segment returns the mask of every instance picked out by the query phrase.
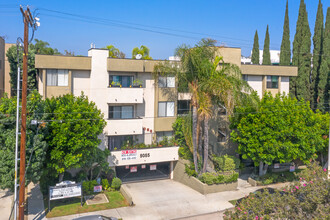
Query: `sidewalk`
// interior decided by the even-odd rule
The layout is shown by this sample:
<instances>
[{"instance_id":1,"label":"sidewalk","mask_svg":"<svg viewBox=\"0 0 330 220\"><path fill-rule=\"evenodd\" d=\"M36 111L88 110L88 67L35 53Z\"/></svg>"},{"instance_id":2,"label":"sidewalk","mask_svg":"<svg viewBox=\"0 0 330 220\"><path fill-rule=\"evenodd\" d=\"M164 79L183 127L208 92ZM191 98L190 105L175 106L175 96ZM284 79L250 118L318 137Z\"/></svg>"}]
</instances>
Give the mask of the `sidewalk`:
<instances>
[{"instance_id":1,"label":"sidewalk","mask_svg":"<svg viewBox=\"0 0 330 220\"><path fill-rule=\"evenodd\" d=\"M0 219L7 219L9 218L13 203L13 199L14 199L13 193L8 190L0 190L0 211L1 215Z\"/></svg>"},{"instance_id":2,"label":"sidewalk","mask_svg":"<svg viewBox=\"0 0 330 220\"><path fill-rule=\"evenodd\" d=\"M43 197L42 193L41 193L39 184L36 184L30 183L27 188L28 188L27 194L28 212L28 220L37 220L46 219L45 217Z\"/></svg>"}]
</instances>

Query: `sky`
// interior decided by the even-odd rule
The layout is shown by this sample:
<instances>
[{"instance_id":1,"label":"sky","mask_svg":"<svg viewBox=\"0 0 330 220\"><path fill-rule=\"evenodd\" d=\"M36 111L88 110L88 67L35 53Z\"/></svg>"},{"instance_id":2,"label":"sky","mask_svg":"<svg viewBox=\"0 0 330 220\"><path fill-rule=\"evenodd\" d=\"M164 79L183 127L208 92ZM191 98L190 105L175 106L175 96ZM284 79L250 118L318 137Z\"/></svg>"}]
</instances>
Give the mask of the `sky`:
<instances>
[{"instance_id":1,"label":"sky","mask_svg":"<svg viewBox=\"0 0 330 220\"><path fill-rule=\"evenodd\" d=\"M111 44L118 48L125 53L127 58L131 58L132 48L144 45L150 48L150 56L156 59L166 59L174 54L175 48L183 44L193 46L201 39L206 37L216 39L219 45L231 47L241 47L243 56L249 56L252 50L255 31L258 30L260 50L262 49L267 25L269 25L270 39L270 49L279 50L282 37L286 0L212 0L150 0L130 1L96 0L92 1L82 0L58 0L54 1L38 0L20 0L0 0L0 36L4 36L6 43L15 43L18 36L23 38L23 23L19 5L25 6L29 5L31 12L35 13L40 19L40 27L35 31L34 38L48 42L52 48L57 48L61 53L65 50L71 51L78 55L86 56L92 42L96 48L101 48ZM289 0L289 12L291 47L294 37L299 8L300 0ZM318 0L305 0L310 28L313 36ZM330 4L330 0L321 0L323 4L324 19L326 16L326 11Z\"/></svg>"}]
</instances>

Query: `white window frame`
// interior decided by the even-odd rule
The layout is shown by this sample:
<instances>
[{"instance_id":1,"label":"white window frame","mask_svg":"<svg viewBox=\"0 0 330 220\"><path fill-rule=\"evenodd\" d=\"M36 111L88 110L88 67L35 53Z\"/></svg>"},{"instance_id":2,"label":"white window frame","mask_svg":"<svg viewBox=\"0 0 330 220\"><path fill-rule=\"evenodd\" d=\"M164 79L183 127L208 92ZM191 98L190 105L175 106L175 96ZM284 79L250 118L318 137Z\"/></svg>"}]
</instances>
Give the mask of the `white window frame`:
<instances>
[{"instance_id":1,"label":"white window frame","mask_svg":"<svg viewBox=\"0 0 330 220\"><path fill-rule=\"evenodd\" d=\"M175 102L170 101L166 101L164 102L158 102L158 117L174 117L175 115ZM163 109L160 108L160 105L162 105L165 104L165 108ZM160 110L165 110L162 113L164 112L164 116L163 114L160 114Z\"/></svg>"},{"instance_id":2,"label":"white window frame","mask_svg":"<svg viewBox=\"0 0 330 220\"><path fill-rule=\"evenodd\" d=\"M66 69L48 69L47 68L46 73L47 86L68 86L69 82L69 71Z\"/></svg>"}]
</instances>

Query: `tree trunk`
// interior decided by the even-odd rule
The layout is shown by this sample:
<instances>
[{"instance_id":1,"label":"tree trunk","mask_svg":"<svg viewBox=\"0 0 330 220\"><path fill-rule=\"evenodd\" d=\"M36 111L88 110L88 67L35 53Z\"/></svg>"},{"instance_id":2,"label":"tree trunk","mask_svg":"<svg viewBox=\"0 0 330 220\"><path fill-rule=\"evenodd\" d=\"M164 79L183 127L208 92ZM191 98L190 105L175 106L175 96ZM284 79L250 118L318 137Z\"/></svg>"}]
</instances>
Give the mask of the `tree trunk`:
<instances>
[{"instance_id":1,"label":"tree trunk","mask_svg":"<svg viewBox=\"0 0 330 220\"><path fill-rule=\"evenodd\" d=\"M259 165L259 176L262 176L266 174L268 168L268 164L266 162L265 164L262 162L260 162Z\"/></svg>"},{"instance_id":2,"label":"tree trunk","mask_svg":"<svg viewBox=\"0 0 330 220\"><path fill-rule=\"evenodd\" d=\"M194 150L193 154L193 157L195 168L196 173L198 173L197 155L197 110L196 106L193 106L193 129L192 127L193 131L192 133L193 139L193 149L194 147L193 152Z\"/></svg>"},{"instance_id":3,"label":"tree trunk","mask_svg":"<svg viewBox=\"0 0 330 220\"><path fill-rule=\"evenodd\" d=\"M198 143L199 141L198 148L198 153L200 156L201 161L203 157L203 151L202 153L203 147L203 129L202 125L203 127L203 123L201 120L199 124L200 126L199 132L199 136Z\"/></svg>"},{"instance_id":4,"label":"tree trunk","mask_svg":"<svg viewBox=\"0 0 330 220\"><path fill-rule=\"evenodd\" d=\"M63 181L64 173L60 173L59 176L59 183Z\"/></svg>"},{"instance_id":5,"label":"tree trunk","mask_svg":"<svg viewBox=\"0 0 330 220\"><path fill-rule=\"evenodd\" d=\"M203 173L205 173L206 172L208 159L208 140L209 142L208 133L208 123L209 119L206 117L205 116L204 123L204 156Z\"/></svg>"}]
</instances>

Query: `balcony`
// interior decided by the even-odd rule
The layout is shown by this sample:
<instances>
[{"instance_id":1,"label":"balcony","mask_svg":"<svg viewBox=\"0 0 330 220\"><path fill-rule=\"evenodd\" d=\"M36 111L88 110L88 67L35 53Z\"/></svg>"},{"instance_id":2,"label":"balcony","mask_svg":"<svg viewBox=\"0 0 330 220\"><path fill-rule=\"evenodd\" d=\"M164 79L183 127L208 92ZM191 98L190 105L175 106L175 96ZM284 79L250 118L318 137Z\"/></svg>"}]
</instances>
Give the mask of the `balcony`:
<instances>
[{"instance_id":1,"label":"balcony","mask_svg":"<svg viewBox=\"0 0 330 220\"><path fill-rule=\"evenodd\" d=\"M176 161L179 159L178 152L179 147L178 146L175 146L171 147L154 148L144 149L123 150L115 151L111 151L111 156L109 156L109 162L110 166L117 166L134 165L139 164L156 163L165 162Z\"/></svg>"},{"instance_id":2,"label":"balcony","mask_svg":"<svg viewBox=\"0 0 330 220\"><path fill-rule=\"evenodd\" d=\"M127 87L109 87L108 90L108 98L107 102L110 103L116 103L120 104L131 103L143 103L143 88L137 88L131 87L133 88Z\"/></svg>"},{"instance_id":3,"label":"balcony","mask_svg":"<svg viewBox=\"0 0 330 220\"><path fill-rule=\"evenodd\" d=\"M111 120L107 120L107 125L105 129L105 130L108 134L109 135L138 135L143 133L142 123L142 119L138 118L134 119L121 119Z\"/></svg>"}]
</instances>

